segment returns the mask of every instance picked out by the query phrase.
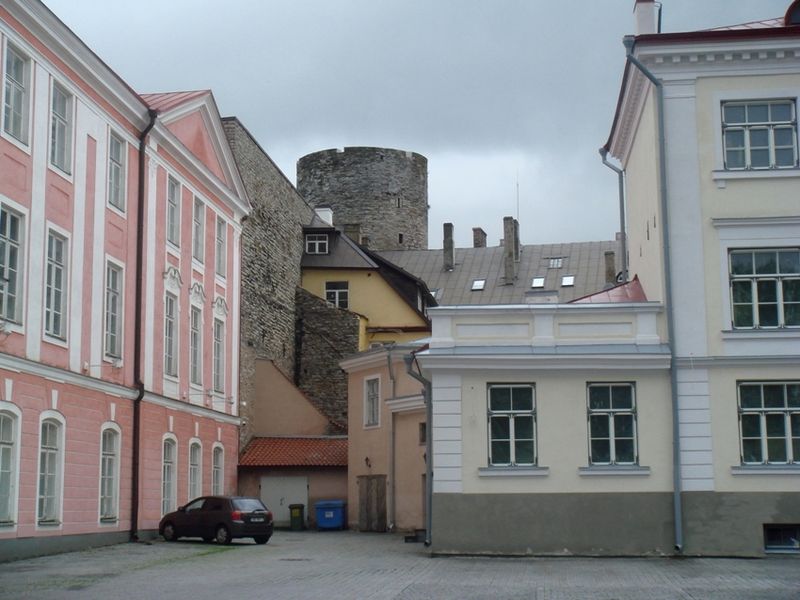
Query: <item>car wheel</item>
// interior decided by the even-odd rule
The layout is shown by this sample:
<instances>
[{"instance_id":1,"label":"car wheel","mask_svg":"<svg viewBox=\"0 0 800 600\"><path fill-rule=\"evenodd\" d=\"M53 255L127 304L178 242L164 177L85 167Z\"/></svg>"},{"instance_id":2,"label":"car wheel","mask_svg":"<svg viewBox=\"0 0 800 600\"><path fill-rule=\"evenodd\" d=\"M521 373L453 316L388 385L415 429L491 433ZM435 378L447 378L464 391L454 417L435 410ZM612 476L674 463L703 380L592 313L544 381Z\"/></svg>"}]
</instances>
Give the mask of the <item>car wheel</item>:
<instances>
[{"instance_id":1,"label":"car wheel","mask_svg":"<svg viewBox=\"0 0 800 600\"><path fill-rule=\"evenodd\" d=\"M254 539L255 543L261 545L265 544L269 541L270 537L271 536L256 536L252 539Z\"/></svg>"},{"instance_id":2,"label":"car wheel","mask_svg":"<svg viewBox=\"0 0 800 600\"><path fill-rule=\"evenodd\" d=\"M215 537L215 541L220 544L230 544L231 540L230 533L225 525L219 525L216 531Z\"/></svg>"},{"instance_id":3,"label":"car wheel","mask_svg":"<svg viewBox=\"0 0 800 600\"><path fill-rule=\"evenodd\" d=\"M162 531L162 535L165 541L172 542L177 540L176 532L173 524L169 522L164 525Z\"/></svg>"}]
</instances>

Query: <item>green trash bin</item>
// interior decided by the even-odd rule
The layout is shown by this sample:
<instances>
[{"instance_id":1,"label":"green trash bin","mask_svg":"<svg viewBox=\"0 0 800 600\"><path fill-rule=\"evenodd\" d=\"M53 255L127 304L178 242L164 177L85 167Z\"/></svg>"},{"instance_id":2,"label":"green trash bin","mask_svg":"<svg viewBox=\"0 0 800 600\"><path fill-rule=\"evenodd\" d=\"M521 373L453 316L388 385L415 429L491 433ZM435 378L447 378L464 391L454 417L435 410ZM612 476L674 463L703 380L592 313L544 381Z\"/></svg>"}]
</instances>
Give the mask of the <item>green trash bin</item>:
<instances>
[{"instance_id":1,"label":"green trash bin","mask_svg":"<svg viewBox=\"0 0 800 600\"><path fill-rule=\"evenodd\" d=\"M304 529L304 504L289 504L290 514L290 524L291 530L299 531Z\"/></svg>"}]
</instances>

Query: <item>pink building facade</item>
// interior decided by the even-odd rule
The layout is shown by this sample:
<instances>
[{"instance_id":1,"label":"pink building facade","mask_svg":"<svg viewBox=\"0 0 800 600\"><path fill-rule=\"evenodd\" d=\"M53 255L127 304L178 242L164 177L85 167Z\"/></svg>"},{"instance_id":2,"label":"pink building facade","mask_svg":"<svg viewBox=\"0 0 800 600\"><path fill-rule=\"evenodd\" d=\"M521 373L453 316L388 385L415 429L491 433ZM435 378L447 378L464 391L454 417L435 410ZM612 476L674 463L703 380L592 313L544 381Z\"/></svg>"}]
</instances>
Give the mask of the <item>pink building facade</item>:
<instances>
[{"instance_id":1,"label":"pink building facade","mask_svg":"<svg viewBox=\"0 0 800 600\"><path fill-rule=\"evenodd\" d=\"M235 493L238 449L239 244L242 219L250 209L210 91L138 96L42 4L35 0L8 0L0 4L0 71L3 81L0 120L0 559L114 542L154 532L162 514L203 493Z\"/></svg>"}]
</instances>

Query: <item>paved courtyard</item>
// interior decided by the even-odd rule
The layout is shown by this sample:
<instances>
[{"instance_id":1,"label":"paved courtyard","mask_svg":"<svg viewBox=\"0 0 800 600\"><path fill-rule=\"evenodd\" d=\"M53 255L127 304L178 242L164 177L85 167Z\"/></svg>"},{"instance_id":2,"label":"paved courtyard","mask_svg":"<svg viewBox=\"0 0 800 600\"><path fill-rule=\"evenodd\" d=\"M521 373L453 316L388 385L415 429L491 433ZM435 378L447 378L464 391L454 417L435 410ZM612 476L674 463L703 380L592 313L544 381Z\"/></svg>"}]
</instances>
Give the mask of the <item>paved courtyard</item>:
<instances>
[{"instance_id":1,"label":"paved courtyard","mask_svg":"<svg viewBox=\"0 0 800 600\"><path fill-rule=\"evenodd\" d=\"M641 559L429 557L421 544L405 544L401 536L347 532L277 532L267 546L257 546L246 540L227 547L190 541L173 543L131 544L0 564L0 598L73 599L217 599L221 598L318 599L452 599L619 600L640 599L655 600L690 599L695 600L800 599L800 561L795 557L777 557L761 560L717 559Z\"/></svg>"}]
</instances>

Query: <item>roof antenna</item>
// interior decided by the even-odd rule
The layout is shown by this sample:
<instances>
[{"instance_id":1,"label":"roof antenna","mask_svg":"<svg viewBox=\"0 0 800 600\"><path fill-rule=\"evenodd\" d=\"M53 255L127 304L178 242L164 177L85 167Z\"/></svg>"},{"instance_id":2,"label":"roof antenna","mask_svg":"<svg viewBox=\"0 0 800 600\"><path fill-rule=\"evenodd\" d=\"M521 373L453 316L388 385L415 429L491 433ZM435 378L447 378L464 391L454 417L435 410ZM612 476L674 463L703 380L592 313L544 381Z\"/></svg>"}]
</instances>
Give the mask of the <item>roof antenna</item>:
<instances>
[{"instance_id":1,"label":"roof antenna","mask_svg":"<svg viewBox=\"0 0 800 600\"><path fill-rule=\"evenodd\" d=\"M517 168L516 175L516 218L518 222L519 220L519 173Z\"/></svg>"},{"instance_id":2,"label":"roof antenna","mask_svg":"<svg viewBox=\"0 0 800 600\"><path fill-rule=\"evenodd\" d=\"M662 2L656 2L657 10L658 8L657 19L657 33L661 34L662 30L662 10L663 6Z\"/></svg>"}]
</instances>

